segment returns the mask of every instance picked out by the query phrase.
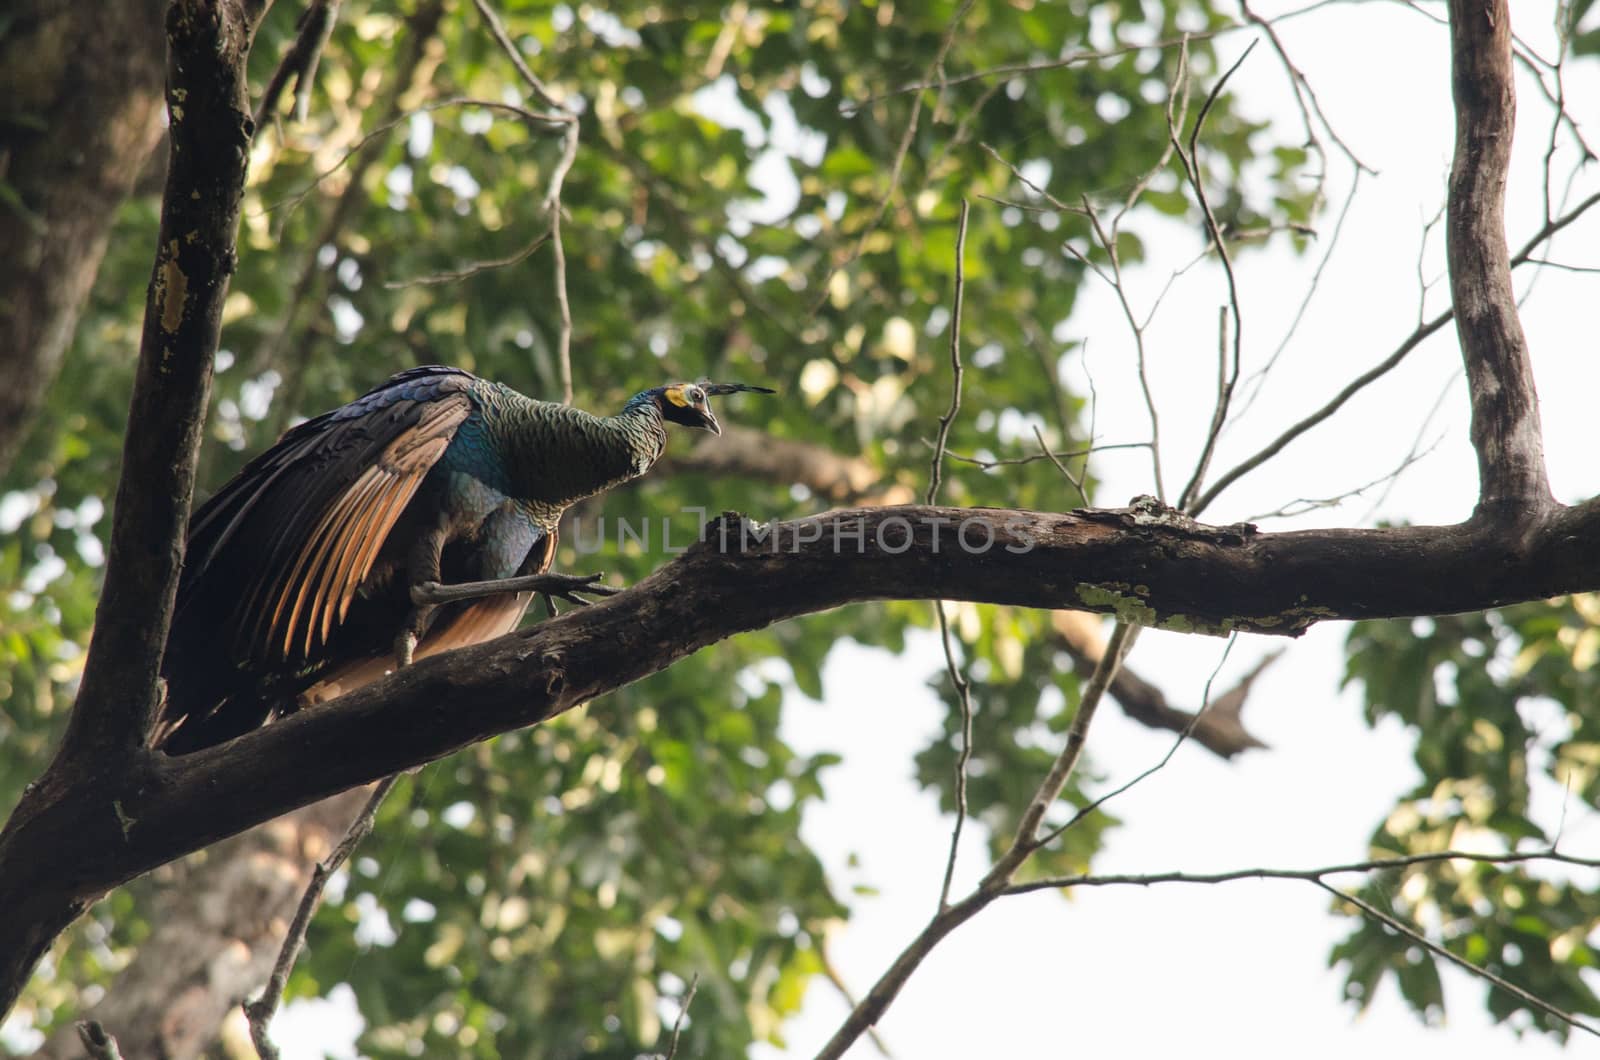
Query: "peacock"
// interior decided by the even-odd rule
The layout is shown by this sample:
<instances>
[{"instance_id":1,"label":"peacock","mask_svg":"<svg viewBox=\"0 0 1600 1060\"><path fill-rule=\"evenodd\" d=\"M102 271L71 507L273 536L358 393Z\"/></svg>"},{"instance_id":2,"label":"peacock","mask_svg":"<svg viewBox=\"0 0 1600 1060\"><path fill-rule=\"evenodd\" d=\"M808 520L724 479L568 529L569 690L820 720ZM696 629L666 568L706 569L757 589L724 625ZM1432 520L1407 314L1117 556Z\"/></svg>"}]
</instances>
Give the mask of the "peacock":
<instances>
[{"instance_id":1,"label":"peacock","mask_svg":"<svg viewBox=\"0 0 1600 1060\"><path fill-rule=\"evenodd\" d=\"M516 628L536 591L584 603L581 595L611 592L589 576L550 574L561 516L573 503L645 474L665 450L668 422L720 435L709 398L742 391L773 393L769 388L729 383L673 383L637 393L615 416L596 416L573 407L529 398L507 387L448 366L424 366L401 372L345 406L303 422L250 462L193 514L162 673L167 687L153 742L177 755L227 741L282 714L336 697L415 659L497 637ZM480 584L518 577L515 592Z\"/></svg>"}]
</instances>

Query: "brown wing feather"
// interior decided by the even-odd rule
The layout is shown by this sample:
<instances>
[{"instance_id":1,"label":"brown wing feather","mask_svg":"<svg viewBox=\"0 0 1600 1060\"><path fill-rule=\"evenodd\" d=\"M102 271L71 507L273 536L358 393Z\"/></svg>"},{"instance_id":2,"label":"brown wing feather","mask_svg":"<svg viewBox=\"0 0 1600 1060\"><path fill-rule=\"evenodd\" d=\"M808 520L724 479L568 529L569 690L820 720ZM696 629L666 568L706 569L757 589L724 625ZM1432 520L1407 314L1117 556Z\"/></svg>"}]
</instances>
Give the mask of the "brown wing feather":
<instances>
[{"instance_id":1,"label":"brown wing feather","mask_svg":"<svg viewBox=\"0 0 1600 1060\"><path fill-rule=\"evenodd\" d=\"M284 574L264 587L271 617L255 650L287 659L298 649L308 657L332 635L357 588L368 575L382 545L429 470L448 447L457 427L471 413L471 401L463 394L433 402L412 428L397 438L325 510Z\"/></svg>"},{"instance_id":2,"label":"brown wing feather","mask_svg":"<svg viewBox=\"0 0 1600 1060\"><path fill-rule=\"evenodd\" d=\"M434 625L417 646L413 658L417 659L491 640L511 632L518 626L532 598L533 593L509 593L490 597L456 608ZM336 698L383 677L395 667L393 655L386 653L354 660L331 670L301 694L301 706L311 705ZM553 565L558 535L553 532L544 536L525 560L518 571L521 575L544 573Z\"/></svg>"}]
</instances>

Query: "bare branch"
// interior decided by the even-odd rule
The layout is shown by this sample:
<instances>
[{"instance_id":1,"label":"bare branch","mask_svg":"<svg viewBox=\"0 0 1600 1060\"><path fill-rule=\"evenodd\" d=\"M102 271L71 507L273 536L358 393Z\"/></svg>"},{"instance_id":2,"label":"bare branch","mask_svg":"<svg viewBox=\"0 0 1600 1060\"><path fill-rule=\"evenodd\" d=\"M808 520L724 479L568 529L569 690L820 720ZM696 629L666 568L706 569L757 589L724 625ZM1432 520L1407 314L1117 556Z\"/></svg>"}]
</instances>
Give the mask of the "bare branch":
<instances>
[{"instance_id":1,"label":"bare branch","mask_svg":"<svg viewBox=\"0 0 1600 1060\"><path fill-rule=\"evenodd\" d=\"M555 98L547 87L528 66L489 0L472 0L496 40L536 99L553 113L554 119L565 124L562 153L551 175L543 204L550 217L548 235L554 246L553 285L559 320L557 344L558 372L563 404L571 404L573 397L573 382L570 351L573 322L567 288L566 257L561 233L562 207L561 196L566 177L575 162L579 140L579 117L573 110Z\"/></svg>"},{"instance_id":2,"label":"bare branch","mask_svg":"<svg viewBox=\"0 0 1600 1060\"><path fill-rule=\"evenodd\" d=\"M295 78L295 117L300 122L306 121L309 110L309 99L322 53L337 21L342 0L312 0L299 19L297 36L283 56L263 92L254 116L255 128L260 130L270 117L275 119L279 98L290 77Z\"/></svg>"},{"instance_id":3,"label":"bare branch","mask_svg":"<svg viewBox=\"0 0 1600 1060\"><path fill-rule=\"evenodd\" d=\"M674 1021L667 1051L664 1055L663 1060L674 1060L677 1054L682 1027L697 990L699 979L698 972L692 976L686 992L680 1004L678 1013Z\"/></svg>"},{"instance_id":4,"label":"bare branch","mask_svg":"<svg viewBox=\"0 0 1600 1060\"><path fill-rule=\"evenodd\" d=\"M1169 136L1200 205L1212 243L1216 249L1224 271L1233 321L1231 364L1219 364L1218 392L1211 424L1192 475L1179 497L1177 505L1180 509L1189 510L1202 484L1222 429L1226 422L1231 398L1241 372L1243 323L1232 259L1208 200L1199 164L1198 143L1206 118L1227 82L1248 57L1254 46L1253 41L1215 84L1202 105L1189 135L1187 152L1177 143L1178 129L1169 125Z\"/></svg>"},{"instance_id":5,"label":"bare branch","mask_svg":"<svg viewBox=\"0 0 1600 1060\"><path fill-rule=\"evenodd\" d=\"M1017 870L1041 844L1036 834L1046 810L1057 799L1079 760L1090 722L1111 678L1137 630L1119 622L1104 658L1086 685L1065 745L1026 809L1013 842L971 893L954 904L942 902L936 914L886 971L819 1052L816 1060L839 1060L857 1039L878 1022L915 970L944 937L1002 895Z\"/></svg>"},{"instance_id":6,"label":"bare branch","mask_svg":"<svg viewBox=\"0 0 1600 1060\"><path fill-rule=\"evenodd\" d=\"M961 837L967 814L967 771L971 756L973 733L973 710L970 683L957 663L944 602L935 600L934 604L947 671L959 701L961 712L961 746L956 765L955 786L956 818L952 828L949 851L940 893L939 910L947 908ZM930 469L930 480L924 503L931 505L937 501L943 477L943 462L950 430L960 410L964 375L960 344L965 279L964 256L970 204L964 199L961 204L954 255L954 290L951 307L949 354L952 372L951 398L947 411L941 416Z\"/></svg>"},{"instance_id":7,"label":"bare branch","mask_svg":"<svg viewBox=\"0 0 1600 1060\"><path fill-rule=\"evenodd\" d=\"M1287 429L1265 447L1224 474L1197 499L1191 509L1197 515L1208 507L1223 490L1276 455L1300 436L1329 419L1354 396L1395 368L1425 340L1453 319L1455 310L1449 309L1419 325L1382 361L1350 382L1324 405ZM1510 262L1512 268L1531 262L1535 251L1553 236L1576 221L1600 201L1600 191L1587 197L1561 216L1543 226L1532 235Z\"/></svg>"},{"instance_id":8,"label":"bare branch","mask_svg":"<svg viewBox=\"0 0 1600 1060\"><path fill-rule=\"evenodd\" d=\"M1080 206L1069 206L1032 181L986 142L981 147L993 158L1005 166L1021 184L1059 210L1084 216L1089 221L1097 241L1107 256L1112 271L1108 274L1069 242L1062 246L1114 291L1134 341L1138 375L1151 430L1150 443L1153 484L1157 498L1165 498L1160 456L1160 417L1149 382L1145 343L1145 324L1140 323L1129 299L1122 271L1115 226L1122 219L1119 213L1110 232L1103 225L1091 201L1085 195ZM1168 105L1169 121L1180 91L1184 91L1184 112L1187 108L1186 91L1187 49L1180 51L1178 67ZM1148 181L1148 176L1136 188L1134 194Z\"/></svg>"},{"instance_id":9,"label":"bare branch","mask_svg":"<svg viewBox=\"0 0 1600 1060\"><path fill-rule=\"evenodd\" d=\"M1241 713L1249 692L1260 673L1278 657L1270 652L1256 667L1210 705L1194 713L1171 705L1162 690L1145 679L1127 664L1119 669L1109 691L1127 716L1148 727L1176 732L1188 731L1197 743L1226 760L1248 750L1266 748L1266 744L1245 728ZM1051 617L1051 628L1057 643L1085 673L1091 672L1105 652L1105 643L1100 634L1101 619L1081 611L1056 611Z\"/></svg>"},{"instance_id":10,"label":"bare branch","mask_svg":"<svg viewBox=\"0 0 1600 1060\"><path fill-rule=\"evenodd\" d=\"M402 289L415 286L433 286L458 282L483 272L518 264L532 255L552 238L552 232L547 230L534 237L532 241L510 256L473 262L458 269L402 280L391 280L384 283L385 289ZM570 371L566 382L570 392Z\"/></svg>"},{"instance_id":11,"label":"bare branch","mask_svg":"<svg viewBox=\"0 0 1600 1060\"><path fill-rule=\"evenodd\" d=\"M281 363L287 351L294 351L280 370L288 385L275 397L271 425L281 432L297 409L317 343L311 340L311 322L302 327L301 318L309 307L321 305L328 271L318 260L322 248L336 243L347 221L367 202L363 175L378 161L381 137L408 117L399 101L410 88L426 52L427 42L437 31L444 7L442 0L426 0L408 17L406 41L387 86L381 112L386 118L287 203L291 210L319 187L327 177L349 163L350 171L346 185L329 207L316 234L304 250L287 304L276 326L265 334L253 354L253 370L259 372Z\"/></svg>"},{"instance_id":12,"label":"bare branch","mask_svg":"<svg viewBox=\"0 0 1600 1060\"><path fill-rule=\"evenodd\" d=\"M1588 1034L1600 1036L1600 1029L1576 1017L1428 938L1423 932L1360 898L1327 883L1327 876L1355 873L1367 873L1427 864L1461 861L1498 865L1545 861L1592 868L1600 866L1600 860L1573 857L1551 851L1486 854L1452 850L1301 870L1257 868L1207 874L1178 872L1120 875L1108 874L1045 878L1008 886L1003 893L1014 896L1043 890L1081 887L1126 885L1147 886L1168 883L1216 885L1245 879L1308 881L1342 901L1350 903L1364 915L1398 933L1453 964L1518 998L1523 1003Z\"/></svg>"},{"instance_id":13,"label":"bare branch","mask_svg":"<svg viewBox=\"0 0 1600 1060\"><path fill-rule=\"evenodd\" d=\"M1554 1017L1583 1032L1600 1038L1600 1028L1579 1019L1547 1001L1428 938L1421 930L1380 909L1356 895L1341 890L1318 879L1317 885L1330 894L1358 908L1365 916L1382 924L1438 956L1514 996L1527 1005Z\"/></svg>"},{"instance_id":14,"label":"bare branch","mask_svg":"<svg viewBox=\"0 0 1600 1060\"><path fill-rule=\"evenodd\" d=\"M372 830L376 814L382 802L398 781L400 774L393 774L379 781L367 803L349 827L344 837L328 858L316 866L285 937L272 971L260 997L243 1005L249 1024L252 1041L263 1060L278 1060L279 1052L268 1036L269 1025L281 1000L284 987L302 948L310 921L319 905L329 879L348 859L356 847Z\"/></svg>"},{"instance_id":15,"label":"bare branch","mask_svg":"<svg viewBox=\"0 0 1600 1060\"><path fill-rule=\"evenodd\" d=\"M934 82L928 78L858 100L840 104L842 116L851 117L867 106L903 94L926 91L931 88L952 86L993 78L1007 78L1054 70L1090 62L1108 60L1151 51L1183 47L1192 41L1209 39L1246 28L1245 24L1235 24L1199 32L1185 33L1181 36L1097 51L1082 51L1070 52L1054 59L1007 64L947 77Z\"/></svg>"},{"instance_id":16,"label":"bare branch","mask_svg":"<svg viewBox=\"0 0 1600 1060\"><path fill-rule=\"evenodd\" d=\"M1211 706L1211 690L1216 678L1225 664L1237 640L1237 634L1229 637L1215 667L1205 683L1200 709L1187 726L1180 730L1177 737L1159 760L1133 777L1082 806L1065 822L1038 838L1039 847L1048 845L1106 804L1165 768L1194 732L1200 719L1205 716ZM1261 662L1246 680L1251 682L1271 661L1271 656ZM1248 683L1241 683L1241 689L1248 689ZM1244 696L1242 691L1239 698L1241 706Z\"/></svg>"}]
</instances>

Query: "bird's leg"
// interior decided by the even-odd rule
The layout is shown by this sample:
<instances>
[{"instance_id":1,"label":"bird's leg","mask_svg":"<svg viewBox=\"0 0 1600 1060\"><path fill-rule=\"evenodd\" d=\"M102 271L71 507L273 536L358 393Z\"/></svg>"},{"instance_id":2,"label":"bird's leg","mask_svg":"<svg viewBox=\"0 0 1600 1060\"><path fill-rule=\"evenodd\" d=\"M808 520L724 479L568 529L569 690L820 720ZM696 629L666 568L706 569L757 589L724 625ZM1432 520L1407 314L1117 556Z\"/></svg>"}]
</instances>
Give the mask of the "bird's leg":
<instances>
[{"instance_id":1,"label":"bird's leg","mask_svg":"<svg viewBox=\"0 0 1600 1060\"><path fill-rule=\"evenodd\" d=\"M613 587L597 584L604 571L588 575L574 575L547 573L492 580L443 585L436 581L416 583L411 587L411 598L415 607L421 608L515 592L536 592L563 599L583 606L590 602L579 595L609 596L621 591Z\"/></svg>"},{"instance_id":2,"label":"bird's leg","mask_svg":"<svg viewBox=\"0 0 1600 1060\"><path fill-rule=\"evenodd\" d=\"M441 576L441 559L444 537L442 529L419 537L408 558L406 572L411 584L412 608L405 623L395 637L393 649L397 669L411 665L416 647L427 627L428 620L440 601L428 601L417 598L417 588L423 585L437 585Z\"/></svg>"}]
</instances>

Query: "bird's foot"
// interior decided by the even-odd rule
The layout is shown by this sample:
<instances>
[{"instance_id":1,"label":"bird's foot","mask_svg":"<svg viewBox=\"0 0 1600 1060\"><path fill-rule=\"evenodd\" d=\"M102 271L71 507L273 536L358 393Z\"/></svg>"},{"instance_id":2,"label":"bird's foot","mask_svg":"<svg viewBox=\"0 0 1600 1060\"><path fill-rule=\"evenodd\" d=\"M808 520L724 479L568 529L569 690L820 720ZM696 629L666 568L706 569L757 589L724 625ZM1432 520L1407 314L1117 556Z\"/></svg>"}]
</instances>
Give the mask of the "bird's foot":
<instances>
[{"instance_id":1,"label":"bird's foot","mask_svg":"<svg viewBox=\"0 0 1600 1060\"><path fill-rule=\"evenodd\" d=\"M583 595L608 596L616 594L619 589L597 583L605 572L598 572L590 575L574 575L549 573L502 579L445 585L434 582L422 582L411 587L411 596L414 606L421 607L471 600L513 592L535 592L563 599L579 605L589 604Z\"/></svg>"}]
</instances>

